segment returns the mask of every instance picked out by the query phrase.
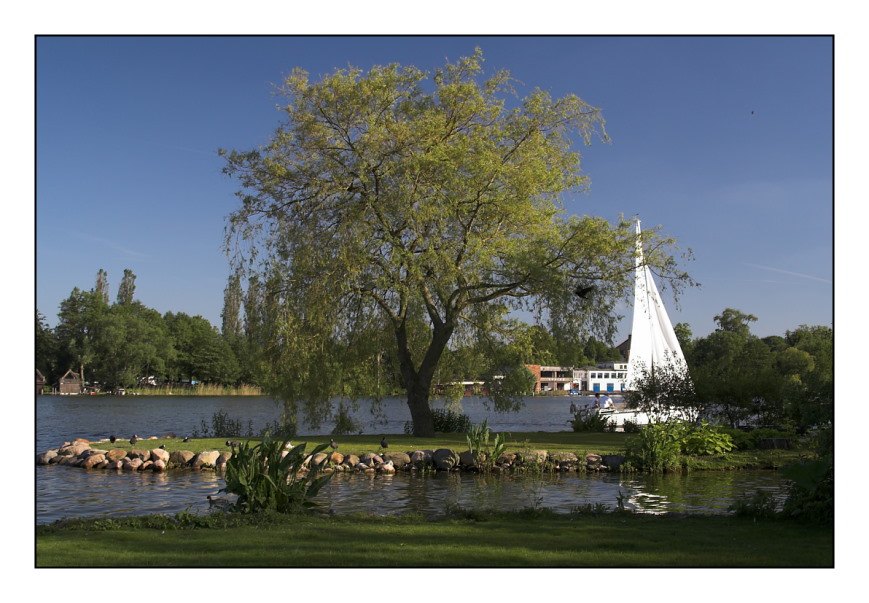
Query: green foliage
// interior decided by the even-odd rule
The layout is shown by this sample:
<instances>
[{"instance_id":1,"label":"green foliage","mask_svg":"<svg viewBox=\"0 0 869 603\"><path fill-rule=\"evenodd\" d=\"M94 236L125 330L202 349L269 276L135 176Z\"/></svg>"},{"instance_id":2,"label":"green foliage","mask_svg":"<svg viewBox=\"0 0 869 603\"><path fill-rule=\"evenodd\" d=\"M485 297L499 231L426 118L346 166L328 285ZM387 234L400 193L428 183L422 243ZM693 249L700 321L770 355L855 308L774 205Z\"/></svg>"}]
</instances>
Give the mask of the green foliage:
<instances>
[{"instance_id":1,"label":"green foliage","mask_svg":"<svg viewBox=\"0 0 869 603\"><path fill-rule=\"evenodd\" d=\"M723 454L733 450L734 444L731 436L720 428L704 421L697 425L681 424L682 432L680 439L681 453L691 455L704 455Z\"/></svg>"},{"instance_id":2,"label":"green foliage","mask_svg":"<svg viewBox=\"0 0 869 603\"><path fill-rule=\"evenodd\" d=\"M212 414L210 427L202 418L199 429L194 429L191 435L194 438L204 438L215 437L220 438L249 437L254 437L252 421L248 420L247 431L243 432L242 420L230 418L228 412L223 410L218 410Z\"/></svg>"},{"instance_id":3,"label":"green foliage","mask_svg":"<svg viewBox=\"0 0 869 603\"><path fill-rule=\"evenodd\" d=\"M681 442L682 426L676 423L658 423L647 425L641 429L639 433L629 438L626 443L626 461L637 470L651 472L660 472L677 469L680 465Z\"/></svg>"},{"instance_id":4,"label":"green foliage","mask_svg":"<svg viewBox=\"0 0 869 603\"><path fill-rule=\"evenodd\" d=\"M610 419L607 415L596 413L585 413L581 412L576 414L573 420L569 421L574 432L602 432L611 430Z\"/></svg>"},{"instance_id":5,"label":"green foliage","mask_svg":"<svg viewBox=\"0 0 869 603\"><path fill-rule=\"evenodd\" d=\"M226 486L221 491L229 492L238 496L235 508L246 513L254 513L264 510L270 510L282 513L300 513L316 505L313 500L319 491L331 478L333 473L318 475L318 468L304 469L306 442L287 450L288 440L265 438L262 442L252 447L244 441L227 462L225 477ZM312 450L312 455L327 449L328 444L321 444Z\"/></svg>"},{"instance_id":6,"label":"green foliage","mask_svg":"<svg viewBox=\"0 0 869 603\"><path fill-rule=\"evenodd\" d=\"M826 456L816 460L808 460L784 466L781 470L784 476L793 482L790 488L782 513L786 517L817 523L832 523L834 511L833 463L831 456Z\"/></svg>"},{"instance_id":7,"label":"green foliage","mask_svg":"<svg viewBox=\"0 0 869 603\"><path fill-rule=\"evenodd\" d=\"M495 434L491 447L489 443L491 432L485 419L480 425L472 425L467 432L466 437L468 449L475 454L478 460L477 466L484 469L490 469L501 454L505 453L506 447L506 435L501 433Z\"/></svg>"},{"instance_id":8,"label":"green foliage","mask_svg":"<svg viewBox=\"0 0 869 603\"><path fill-rule=\"evenodd\" d=\"M766 520L774 519L778 515L777 503L774 497L770 492L759 490L754 492L750 498L746 499L739 499L729 506L728 510L732 512L737 516Z\"/></svg>"},{"instance_id":9,"label":"green foliage","mask_svg":"<svg viewBox=\"0 0 869 603\"><path fill-rule=\"evenodd\" d=\"M415 435L429 437L434 434L429 396L440 363L456 349L450 343L501 336L509 311L527 309L608 341L616 330L618 301L631 291L635 236L626 220L613 225L600 218L564 214L563 193L587 188L574 138L587 145L596 137L606 140L602 113L573 94L557 99L538 89L517 100L507 71L485 74L480 51L427 73L412 66L392 65L341 69L312 81L304 70L295 69L279 89L284 121L265 144L253 151L219 151L226 160L225 174L238 179L240 206L229 219L226 248L247 252L238 258L265 289L252 313L261 319L269 391L315 420L327 416L333 396L370 397L388 368L407 392ZM649 261L677 288L689 280L668 253L673 241L653 236ZM597 285L600 295L589 305L572 293L578 278ZM352 367L359 379L337 378L330 372L337 367ZM348 383L354 392L339 391Z\"/></svg>"},{"instance_id":10,"label":"green foliage","mask_svg":"<svg viewBox=\"0 0 869 603\"><path fill-rule=\"evenodd\" d=\"M432 409L434 421L434 430L438 433L467 433L471 428L471 422L469 417L458 410L453 410L448 408L440 409ZM404 432L407 434L413 433L413 427L412 422L407 422L404 427Z\"/></svg>"}]
</instances>

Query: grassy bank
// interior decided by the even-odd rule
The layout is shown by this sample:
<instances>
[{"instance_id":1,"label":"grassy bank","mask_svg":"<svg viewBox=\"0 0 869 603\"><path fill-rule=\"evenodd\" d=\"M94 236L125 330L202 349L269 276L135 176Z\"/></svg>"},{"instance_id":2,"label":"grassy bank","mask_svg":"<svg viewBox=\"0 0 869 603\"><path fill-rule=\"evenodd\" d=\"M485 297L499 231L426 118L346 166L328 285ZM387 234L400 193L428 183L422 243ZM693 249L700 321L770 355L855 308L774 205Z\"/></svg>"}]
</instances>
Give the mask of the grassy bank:
<instances>
[{"instance_id":1,"label":"grassy bank","mask_svg":"<svg viewBox=\"0 0 869 603\"><path fill-rule=\"evenodd\" d=\"M626 440L631 434L595 432L515 432L508 435L506 450L511 451L535 450L542 449L550 452L567 451L582 455L587 453L606 454L618 454L624 451ZM697 457L683 457L682 463L685 469L701 470L773 469L812 455L809 449L798 447L790 450L758 449L735 451L726 454ZM465 434L445 433L432 438L420 438L403 434L387 435L388 450L405 452L420 449L448 448L461 451L468 448ZM193 439L185 443L180 437L171 439L143 440L137 443L136 448L151 449L164 445L168 451L183 449L198 452L205 450L231 451L226 444L227 438L209 438ZM339 445L338 452L360 455L367 452L380 452L381 435L347 435L334 437ZM308 442L308 451L319 444L330 442L330 435L302 436L292 439L293 444ZM259 438L231 438L241 441L258 442ZM112 446L106 442L91 445L96 448L104 448ZM122 439L117 447L128 447L129 443Z\"/></svg>"},{"instance_id":2,"label":"grassy bank","mask_svg":"<svg viewBox=\"0 0 869 603\"><path fill-rule=\"evenodd\" d=\"M358 515L327 517L269 515L251 518L216 515L189 520L160 517L71 521L67 524L37 527L36 562L37 567L583 567L833 567L833 529L829 526L805 525L784 521L755 521L733 517L646 516L621 513L560 515L536 510L517 513L433 520L418 516L380 517Z\"/></svg>"}]
</instances>

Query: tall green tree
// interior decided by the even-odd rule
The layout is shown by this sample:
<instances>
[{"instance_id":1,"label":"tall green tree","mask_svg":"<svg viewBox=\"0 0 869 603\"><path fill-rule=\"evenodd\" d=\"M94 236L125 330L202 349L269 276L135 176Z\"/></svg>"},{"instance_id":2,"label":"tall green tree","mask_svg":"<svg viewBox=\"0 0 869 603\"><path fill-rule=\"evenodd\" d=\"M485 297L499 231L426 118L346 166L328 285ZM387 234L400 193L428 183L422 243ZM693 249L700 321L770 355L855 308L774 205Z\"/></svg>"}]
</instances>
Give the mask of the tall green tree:
<instances>
[{"instance_id":1,"label":"tall green tree","mask_svg":"<svg viewBox=\"0 0 869 603\"><path fill-rule=\"evenodd\" d=\"M137 385L139 379L151 376L161 379L165 376L167 363L173 355L170 336L162 317L158 311L148 308L138 301L127 303L116 303L101 315L94 343L95 359L93 373L95 379L108 388L129 387Z\"/></svg>"},{"instance_id":2,"label":"tall green tree","mask_svg":"<svg viewBox=\"0 0 869 603\"><path fill-rule=\"evenodd\" d=\"M83 381L89 380L89 375L85 373L86 367L98 359L96 343L101 336L101 331L105 323L105 316L110 309L102 293L95 290L83 291L75 287L68 298L61 302L58 316L59 320L55 331L60 349L61 366L57 367L62 373L69 369L77 369Z\"/></svg>"},{"instance_id":3,"label":"tall green tree","mask_svg":"<svg viewBox=\"0 0 869 603\"><path fill-rule=\"evenodd\" d=\"M429 403L433 379L452 338L496 328L507 310L531 310L543 321L561 321L610 341L617 325L616 302L631 292L635 238L630 223L564 215L562 195L588 187L574 143L607 138L601 112L574 95L555 99L540 89L518 99L507 71L484 75L480 50L473 55L443 66L430 75L410 66L377 66L366 72L356 68L338 70L313 83L305 72L296 68L279 89L285 120L265 146L251 151L221 151L227 162L224 172L239 180L241 205L230 217L227 248L241 251L266 290L263 302L272 392L311 417L329 413L332 398L347 385L333 379L333 367L351 362L356 374L374 375L382 341L360 340L358 333L388 333L404 386L416 436L433 436L433 417ZM648 260L662 276L678 285L689 280L671 257L672 243L645 232ZM592 304L572 293L578 283L595 283L600 294Z\"/></svg>"},{"instance_id":4,"label":"tall green tree","mask_svg":"<svg viewBox=\"0 0 869 603\"><path fill-rule=\"evenodd\" d=\"M58 352L58 342L55 333L49 326L44 315L37 309L36 314L35 355L36 368L41 372L46 379L46 383L53 383L62 376L57 370Z\"/></svg>"},{"instance_id":5,"label":"tall green tree","mask_svg":"<svg viewBox=\"0 0 869 603\"><path fill-rule=\"evenodd\" d=\"M125 269L117 294L117 299L116 303L120 305L127 305L132 304L134 299L136 275L129 269Z\"/></svg>"},{"instance_id":6,"label":"tall green tree","mask_svg":"<svg viewBox=\"0 0 869 603\"><path fill-rule=\"evenodd\" d=\"M228 342L207 320L200 316L190 316L182 312L176 313L169 312L164 317L175 350L175 354L168 368L171 378L178 380L185 379L216 383L234 383L239 375L239 368L234 354Z\"/></svg>"}]
</instances>

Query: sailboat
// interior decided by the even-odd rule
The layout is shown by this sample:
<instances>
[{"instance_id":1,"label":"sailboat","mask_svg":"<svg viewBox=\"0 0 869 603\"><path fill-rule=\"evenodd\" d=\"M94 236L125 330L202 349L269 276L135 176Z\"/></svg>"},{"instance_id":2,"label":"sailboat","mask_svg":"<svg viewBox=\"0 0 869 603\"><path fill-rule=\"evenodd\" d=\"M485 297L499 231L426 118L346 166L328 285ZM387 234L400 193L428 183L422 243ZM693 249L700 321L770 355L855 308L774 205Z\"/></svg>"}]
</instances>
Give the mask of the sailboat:
<instances>
[{"instance_id":1,"label":"sailboat","mask_svg":"<svg viewBox=\"0 0 869 603\"><path fill-rule=\"evenodd\" d=\"M652 373L657 369L669 365L667 370L687 373L687 367L682 350L653 278L652 272L645 261L643 252L640 221L636 220L635 284L634 291L634 308L630 348L625 386L627 391L636 390L638 382L645 373ZM622 429L626 420L642 426L654 420L665 420L669 418L688 419L687 414L674 408L654 417L644 412L627 409L599 409L598 413L608 417L617 429Z\"/></svg>"}]
</instances>

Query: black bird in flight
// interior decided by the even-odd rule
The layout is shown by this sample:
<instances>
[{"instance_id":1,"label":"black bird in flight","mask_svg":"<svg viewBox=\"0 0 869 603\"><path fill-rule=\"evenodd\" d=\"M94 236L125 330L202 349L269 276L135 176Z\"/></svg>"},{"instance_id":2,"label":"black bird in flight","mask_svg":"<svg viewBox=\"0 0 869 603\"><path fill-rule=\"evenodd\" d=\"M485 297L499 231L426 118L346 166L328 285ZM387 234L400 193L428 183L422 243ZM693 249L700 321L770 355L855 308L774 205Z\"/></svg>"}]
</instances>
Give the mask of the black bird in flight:
<instances>
[{"instance_id":1,"label":"black bird in flight","mask_svg":"<svg viewBox=\"0 0 869 603\"><path fill-rule=\"evenodd\" d=\"M594 290L595 286L586 286L578 285L574 291L575 294L582 299L586 299L589 294Z\"/></svg>"}]
</instances>

